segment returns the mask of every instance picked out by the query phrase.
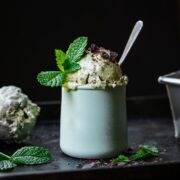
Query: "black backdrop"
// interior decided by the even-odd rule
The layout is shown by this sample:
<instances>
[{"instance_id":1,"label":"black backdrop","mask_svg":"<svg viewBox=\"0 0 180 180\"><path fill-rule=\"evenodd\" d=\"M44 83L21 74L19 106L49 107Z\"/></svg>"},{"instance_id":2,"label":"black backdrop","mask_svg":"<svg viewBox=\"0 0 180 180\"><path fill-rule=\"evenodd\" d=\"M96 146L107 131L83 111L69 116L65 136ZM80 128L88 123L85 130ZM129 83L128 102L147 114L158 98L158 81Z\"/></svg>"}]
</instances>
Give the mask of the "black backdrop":
<instances>
[{"instance_id":1,"label":"black backdrop","mask_svg":"<svg viewBox=\"0 0 180 180\"><path fill-rule=\"evenodd\" d=\"M7 2L0 5L0 41L1 45L0 62L0 86L13 84L12 85L20 86L34 101L51 100L58 100L60 97L60 88L51 88L41 87L36 80L36 74L42 70L57 70L54 59L54 48L60 48L65 50L70 42L81 34L89 37L89 41L113 50L121 54L125 45L132 28L136 20L141 19L144 21L144 27L134 46L123 65L124 73L128 75L129 79L129 84L127 90L127 96L134 96L159 95L165 93L165 88L157 83L157 79L159 75L165 74L179 69L180 65L179 55L178 26L179 19L178 16L178 0L135 0L116 0L90 1L68 0L60 0L58 1L17 1Z\"/></svg>"}]
</instances>

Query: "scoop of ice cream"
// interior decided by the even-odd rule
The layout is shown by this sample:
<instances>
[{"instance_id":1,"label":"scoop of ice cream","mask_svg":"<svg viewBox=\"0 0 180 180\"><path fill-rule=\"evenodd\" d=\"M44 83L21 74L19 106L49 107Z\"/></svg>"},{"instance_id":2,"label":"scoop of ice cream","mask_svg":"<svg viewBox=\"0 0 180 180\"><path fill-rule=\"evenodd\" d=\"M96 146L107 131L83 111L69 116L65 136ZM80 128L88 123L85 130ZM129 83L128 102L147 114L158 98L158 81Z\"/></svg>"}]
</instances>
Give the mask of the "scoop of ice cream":
<instances>
[{"instance_id":1,"label":"scoop of ice cream","mask_svg":"<svg viewBox=\"0 0 180 180\"><path fill-rule=\"evenodd\" d=\"M126 76L124 76L123 77L121 68L115 60L117 56L117 53L105 49L101 47L101 48L98 47L94 45L91 45L91 46L87 51L86 55L78 62L81 67L81 69L74 73L69 74L67 78L67 82L65 86L70 89L75 89L79 86L85 85L85 86L104 89L108 87L113 87L126 85L128 81Z\"/></svg>"},{"instance_id":2,"label":"scoop of ice cream","mask_svg":"<svg viewBox=\"0 0 180 180\"><path fill-rule=\"evenodd\" d=\"M5 86L1 88L0 89L0 141L5 141L11 143L11 142L20 143L26 142L30 137L33 128L36 122L36 119L39 114L40 110L40 107L39 107L35 104L31 102L27 95L23 94L20 88L13 86Z\"/></svg>"}]
</instances>

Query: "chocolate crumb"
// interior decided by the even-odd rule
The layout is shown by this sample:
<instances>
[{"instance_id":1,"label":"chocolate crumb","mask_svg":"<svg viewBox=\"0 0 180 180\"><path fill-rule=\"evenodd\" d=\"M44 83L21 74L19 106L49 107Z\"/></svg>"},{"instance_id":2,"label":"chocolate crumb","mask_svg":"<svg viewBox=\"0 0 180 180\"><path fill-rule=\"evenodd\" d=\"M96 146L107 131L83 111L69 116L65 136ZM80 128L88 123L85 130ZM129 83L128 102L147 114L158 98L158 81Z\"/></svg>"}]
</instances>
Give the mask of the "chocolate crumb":
<instances>
[{"instance_id":1,"label":"chocolate crumb","mask_svg":"<svg viewBox=\"0 0 180 180\"><path fill-rule=\"evenodd\" d=\"M115 61L118 56L118 53L111 51L110 52L110 59L113 61Z\"/></svg>"},{"instance_id":2,"label":"chocolate crumb","mask_svg":"<svg viewBox=\"0 0 180 180\"><path fill-rule=\"evenodd\" d=\"M118 54L117 52L111 51L108 49L102 48L104 47L99 47L95 44L91 44L89 48L88 48L86 52L88 53L90 52L95 54L98 53L102 56L102 58L106 59L110 61L115 62L118 55Z\"/></svg>"},{"instance_id":3,"label":"chocolate crumb","mask_svg":"<svg viewBox=\"0 0 180 180\"><path fill-rule=\"evenodd\" d=\"M105 59L110 59L109 53L108 55L106 52L102 52L101 56Z\"/></svg>"},{"instance_id":4,"label":"chocolate crumb","mask_svg":"<svg viewBox=\"0 0 180 180\"><path fill-rule=\"evenodd\" d=\"M119 166L123 166L127 164L123 162L122 162L120 162L116 165Z\"/></svg>"},{"instance_id":5,"label":"chocolate crumb","mask_svg":"<svg viewBox=\"0 0 180 180\"><path fill-rule=\"evenodd\" d=\"M84 166L82 164L78 164L77 163L76 168L82 168Z\"/></svg>"},{"instance_id":6,"label":"chocolate crumb","mask_svg":"<svg viewBox=\"0 0 180 180\"><path fill-rule=\"evenodd\" d=\"M83 165L82 169L90 168L94 168L99 166L100 164L100 162L98 161L94 162L93 162Z\"/></svg>"},{"instance_id":7,"label":"chocolate crumb","mask_svg":"<svg viewBox=\"0 0 180 180\"><path fill-rule=\"evenodd\" d=\"M92 53L99 49L99 47L95 44L92 43L88 49L88 51L92 52Z\"/></svg>"}]
</instances>

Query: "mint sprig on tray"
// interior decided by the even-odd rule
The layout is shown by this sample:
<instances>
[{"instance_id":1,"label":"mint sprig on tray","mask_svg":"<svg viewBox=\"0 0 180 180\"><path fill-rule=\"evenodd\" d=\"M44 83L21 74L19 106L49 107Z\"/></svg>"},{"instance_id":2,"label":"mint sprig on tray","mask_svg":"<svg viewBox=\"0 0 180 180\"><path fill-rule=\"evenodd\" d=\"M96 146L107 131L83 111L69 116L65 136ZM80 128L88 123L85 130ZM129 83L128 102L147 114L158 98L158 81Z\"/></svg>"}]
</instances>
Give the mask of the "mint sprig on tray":
<instances>
[{"instance_id":1,"label":"mint sprig on tray","mask_svg":"<svg viewBox=\"0 0 180 180\"><path fill-rule=\"evenodd\" d=\"M124 155L120 154L122 155L120 155L116 158L112 160L112 163L115 164L121 162L125 163L129 163L130 161L128 157Z\"/></svg>"},{"instance_id":2,"label":"mint sprig on tray","mask_svg":"<svg viewBox=\"0 0 180 180\"><path fill-rule=\"evenodd\" d=\"M26 146L19 149L11 156L9 156L5 154L0 152L0 171L5 171L10 170L17 166L18 165L34 165L43 164L48 162L51 160L51 156L48 150L48 149L42 147L32 146Z\"/></svg>"},{"instance_id":3,"label":"mint sprig on tray","mask_svg":"<svg viewBox=\"0 0 180 180\"><path fill-rule=\"evenodd\" d=\"M158 156L159 151L157 147L153 145L147 144L142 144L144 145L139 145L139 146L136 152L129 156L124 156L126 155L121 154L116 158L112 160L112 163L115 164L120 163L122 162L126 164L127 163L131 163L129 162L135 161L147 159L152 158Z\"/></svg>"},{"instance_id":4,"label":"mint sprig on tray","mask_svg":"<svg viewBox=\"0 0 180 180\"><path fill-rule=\"evenodd\" d=\"M77 71L81 68L78 62L82 57L84 53L85 49L86 45L87 47L88 38L86 37L79 37L76 39L70 44L66 53L59 49L57 49L55 50L56 62L57 66L59 69L59 71L48 71L40 72L37 77L38 82L42 85L52 87L56 87L63 86L63 85L66 81L67 74L72 73Z\"/></svg>"},{"instance_id":5,"label":"mint sprig on tray","mask_svg":"<svg viewBox=\"0 0 180 180\"><path fill-rule=\"evenodd\" d=\"M157 156L159 152L158 148L152 145L139 145L139 148L136 152L136 153L131 156L130 155L130 160L134 161L144 159L151 158Z\"/></svg>"}]
</instances>

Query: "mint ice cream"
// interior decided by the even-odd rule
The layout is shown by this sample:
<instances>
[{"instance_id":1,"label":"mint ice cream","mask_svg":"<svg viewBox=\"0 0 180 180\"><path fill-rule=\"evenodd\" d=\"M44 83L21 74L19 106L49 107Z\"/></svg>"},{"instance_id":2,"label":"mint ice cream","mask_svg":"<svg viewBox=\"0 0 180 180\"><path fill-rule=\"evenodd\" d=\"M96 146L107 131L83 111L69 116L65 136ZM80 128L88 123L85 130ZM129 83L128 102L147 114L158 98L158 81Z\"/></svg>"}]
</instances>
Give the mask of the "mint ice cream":
<instances>
[{"instance_id":1,"label":"mint ice cream","mask_svg":"<svg viewBox=\"0 0 180 180\"><path fill-rule=\"evenodd\" d=\"M66 52L65 52L60 49L55 50L56 61L59 71L42 71L37 75L37 79L40 84L44 86L53 87L59 87L61 86L71 90L77 89L78 87L82 86L99 89L105 89L111 87L113 88L119 86L123 86L127 85L128 81L127 76L123 75L120 65L116 62L118 54L117 53L101 47L96 46L95 44L91 44L90 48L86 49L88 41L88 37L79 37L73 41L69 46Z\"/></svg>"},{"instance_id":2,"label":"mint ice cream","mask_svg":"<svg viewBox=\"0 0 180 180\"><path fill-rule=\"evenodd\" d=\"M118 54L109 50L105 49L101 47L100 48L93 44L92 44L90 48L86 51L85 56L78 62L81 68L81 69L73 73L68 74L67 78L67 82L64 86L70 89L75 89L79 86L84 86L88 87L106 89L104 88L113 87L127 85L128 81L127 76L123 75L120 67L116 61Z\"/></svg>"},{"instance_id":3,"label":"mint ice cream","mask_svg":"<svg viewBox=\"0 0 180 180\"><path fill-rule=\"evenodd\" d=\"M0 89L0 141L2 141L12 143L23 143L27 141L30 137L33 128L36 122L37 116L39 115L40 111L40 107L39 107L28 98L28 96L23 93L22 92L20 88L13 86L5 86L1 88Z\"/></svg>"}]
</instances>

